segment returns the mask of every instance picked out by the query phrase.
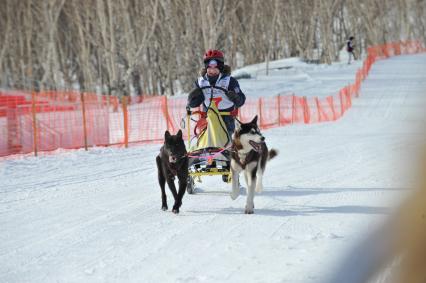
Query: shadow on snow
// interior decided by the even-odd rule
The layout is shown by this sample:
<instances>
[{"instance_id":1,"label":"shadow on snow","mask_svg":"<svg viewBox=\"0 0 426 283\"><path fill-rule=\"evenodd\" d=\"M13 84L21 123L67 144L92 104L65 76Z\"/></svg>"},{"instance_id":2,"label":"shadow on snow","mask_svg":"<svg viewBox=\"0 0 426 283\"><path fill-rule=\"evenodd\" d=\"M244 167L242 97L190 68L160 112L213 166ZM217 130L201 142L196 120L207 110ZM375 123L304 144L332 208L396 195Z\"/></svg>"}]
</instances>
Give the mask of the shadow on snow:
<instances>
[{"instance_id":1,"label":"shadow on snow","mask_svg":"<svg viewBox=\"0 0 426 283\"><path fill-rule=\"evenodd\" d=\"M391 210L386 207L360 206L358 205L331 206L299 206L295 207L291 205L295 208L288 209L266 208L255 208L255 215L278 216L282 217L295 216L306 216L322 214L388 214ZM285 198L292 197L338 193L359 192L395 191L401 191L408 190L405 188L298 188L291 186L283 188L277 187L267 187L261 194L257 194L257 197L271 197L275 199L282 198L285 202ZM193 210L187 212L198 214L214 214L233 215L244 214L244 209L241 207L230 207L216 210ZM205 196L212 195L229 197L230 190L212 191L197 188L196 196L197 194ZM243 193L239 196L244 198L245 193ZM285 203L282 207L286 207Z\"/></svg>"}]
</instances>

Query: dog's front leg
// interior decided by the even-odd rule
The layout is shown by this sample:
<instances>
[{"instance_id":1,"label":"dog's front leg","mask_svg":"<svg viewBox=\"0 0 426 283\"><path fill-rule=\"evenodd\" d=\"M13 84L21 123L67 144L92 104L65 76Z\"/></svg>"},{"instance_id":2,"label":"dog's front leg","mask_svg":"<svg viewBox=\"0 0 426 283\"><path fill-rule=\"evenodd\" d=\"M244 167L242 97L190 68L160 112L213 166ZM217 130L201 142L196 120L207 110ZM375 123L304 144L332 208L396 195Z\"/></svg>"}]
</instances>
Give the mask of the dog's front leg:
<instances>
[{"instance_id":1,"label":"dog's front leg","mask_svg":"<svg viewBox=\"0 0 426 283\"><path fill-rule=\"evenodd\" d=\"M172 192L173 198L175 199L175 203L177 198L177 193L174 181L174 177L172 176L168 176L166 180L167 180L167 183L171 192Z\"/></svg>"},{"instance_id":2,"label":"dog's front leg","mask_svg":"<svg viewBox=\"0 0 426 283\"><path fill-rule=\"evenodd\" d=\"M256 182L256 177L255 173L257 170L256 165L252 163L246 167L244 172L247 183L247 196L245 212L247 214L253 214L254 212L254 198Z\"/></svg>"},{"instance_id":3,"label":"dog's front leg","mask_svg":"<svg viewBox=\"0 0 426 283\"><path fill-rule=\"evenodd\" d=\"M256 182L255 191L259 193L263 191L263 168L261 166L260 161L257 167L256 178Z\"/></svg>"},{"instance_id":4,"label":"dog's front leg","mask_svg":"<svg viewBox=\"0 0 426 283\"><path fill-rule=\"evenodd\" d=\"M180 208L182 204L182 200L186 190L188 178L188 176L187 174L183 174L183 175L178 177L179 188L172 211L175 213L179 213L179 208Z\"/></svg>"},{"instance_id":5,"label":"dog's front leg","mask_svg":"<svg viewBox=\"0 0 426 283\"><path fill-rule=\"evenodd\" d=\"M165 188L166 178L165 178L161 162L161 160L160 156L157 156L156 160L158 172L158 179L161 191L162 205L162 210L164 211L168 210L166 193L165 192Z\"/></svg>"},{"instance_id":6,"label":"dog's front leg","mask_svg":"<svg viewBox=\"0 0 426 283\"><path fill-rule=\"evenodd\" d=\"M237 171L233 170L231 170L232 182L232 186L231 199L234 200L239 196L240 192L239 184L238 183L239 177L239 173Z\"/></svg>"},{"instance_id":7,"label":"dog's front leg","mask_svg":"<svg viewBox=\"0 0 426 283\"><path fill-rule=\"evenodd\" d=\"M238 197L240 193L239 182L239 174L242 168L239 167L235 162L231 162L231 172L232 186L231 199L234 200Z\"/></svg>"}]
</instances>

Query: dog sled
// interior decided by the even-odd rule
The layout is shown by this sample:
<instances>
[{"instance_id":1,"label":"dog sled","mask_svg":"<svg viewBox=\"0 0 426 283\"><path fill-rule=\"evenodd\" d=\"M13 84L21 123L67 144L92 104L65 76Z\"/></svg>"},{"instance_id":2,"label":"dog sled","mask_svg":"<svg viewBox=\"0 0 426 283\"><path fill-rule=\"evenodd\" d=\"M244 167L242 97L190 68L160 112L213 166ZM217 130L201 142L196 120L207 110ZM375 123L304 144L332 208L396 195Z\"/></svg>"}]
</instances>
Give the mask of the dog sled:
<instances>
[{"instance_id":1,"label":"dog sled","mask_svg":"<svg viewBox=\"0 0 426 283\"><path fill-rule=\"evenodd\" d=\"M206 176L222 176L223 182L231 183L230 160L230 149L232 145L231 135L229 136L225 123L220 115L234 115L234 113L228 112L220 112L217 108L216 103L218 103L217 99L213 99L211 104L206 112L198 111L192 111L187 107L187 120L186 124L188 129L188 141L187 148L189 160L188 170L189 175L188 179L187 192L192 195L195 191L195 181L201 182L201 177ZM190 121L196 122L193 132L193 137L191 138L191 132Z\"/></svg>"}]
</instances>

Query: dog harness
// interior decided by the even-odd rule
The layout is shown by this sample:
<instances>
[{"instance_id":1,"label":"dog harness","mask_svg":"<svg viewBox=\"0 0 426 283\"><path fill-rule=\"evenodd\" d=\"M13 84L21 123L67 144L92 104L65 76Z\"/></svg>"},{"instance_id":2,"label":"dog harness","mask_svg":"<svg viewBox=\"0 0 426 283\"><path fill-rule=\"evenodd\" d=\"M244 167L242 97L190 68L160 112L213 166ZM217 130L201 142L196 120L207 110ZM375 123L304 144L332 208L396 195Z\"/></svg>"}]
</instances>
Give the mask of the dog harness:
<instances>
[{"instance_id":1,"label":"dog harness","mask_svg":"<svg viewBox=\"0 0 426 283\"><path fill-rule=\"evenodd\" d=\"M238 153L239 147L240 146L236 145L233 141L232 147L231 145L232 151L231 149L231 154L233 158L236 162L241 168L245 169L246 165L251 162L251 161L256 160L256 156L260 154L260 153L253 150L249 151L246 155L244 159L245 160L241 160Z\"/></svg>"}]
</instances>

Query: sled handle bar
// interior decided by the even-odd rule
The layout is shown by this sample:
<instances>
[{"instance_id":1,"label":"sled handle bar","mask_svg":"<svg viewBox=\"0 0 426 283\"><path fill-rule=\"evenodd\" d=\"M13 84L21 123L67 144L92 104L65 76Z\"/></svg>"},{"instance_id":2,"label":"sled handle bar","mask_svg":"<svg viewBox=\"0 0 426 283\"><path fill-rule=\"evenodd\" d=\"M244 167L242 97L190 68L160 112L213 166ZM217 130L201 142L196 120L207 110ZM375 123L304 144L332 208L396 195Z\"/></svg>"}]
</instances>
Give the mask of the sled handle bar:
<instances>
[{"instance_id":1,"label":"sled handle bar","mask_svg":"<svg viewBox=\"0 0 426 283\"><path fill-rule=\"evenodd\" d=\"M207 112L196 110L198 111L191 111L191 110L187 108L187 116L189 116L193 115L198 114L205 117L207 116ZM234 113L230 111L219 111L219 113L221 116L225 116L234 115Z\"/></svg>"}]
</instances>

